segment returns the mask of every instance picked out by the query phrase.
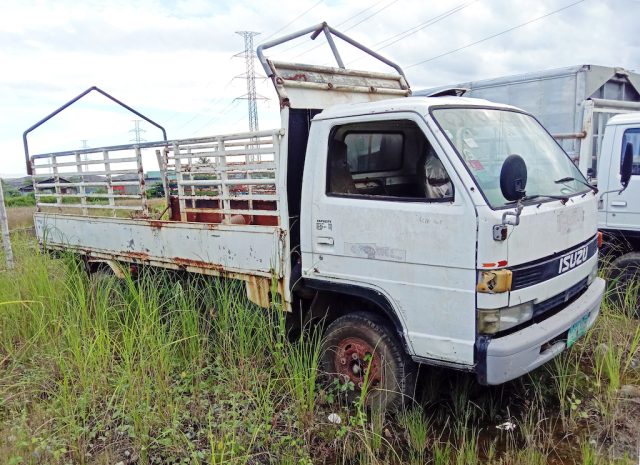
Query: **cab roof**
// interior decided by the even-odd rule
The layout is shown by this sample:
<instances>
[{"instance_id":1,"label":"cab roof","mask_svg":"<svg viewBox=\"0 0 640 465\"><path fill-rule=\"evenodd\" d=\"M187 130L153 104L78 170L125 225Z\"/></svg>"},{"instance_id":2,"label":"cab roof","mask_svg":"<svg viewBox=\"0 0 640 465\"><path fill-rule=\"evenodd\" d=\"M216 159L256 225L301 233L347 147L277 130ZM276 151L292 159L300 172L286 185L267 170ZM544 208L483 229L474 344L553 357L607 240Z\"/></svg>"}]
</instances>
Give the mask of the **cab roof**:
<instances>
[{"instance_id":1,"label":"cab roof","mask_svg":"<svg viewBox=\"0 0 640 465\"><path fill-rule=\"evenodd\" d=\"M449 96L443 96L439 97L410 97L387 99L374 102L335 105L322 111L314 119L319 120L353 116L368 114L378 114L403 111L414 112L420 114L427 114L430 108L438 106L477 106L519 110L517 107L493 102L483 99L465 97Z\"/></svg>"},{"instance_id":2,"label":"cab roof","mask_svg":"<svg viewBox=\"0 0 640 465\"><path fill-rule=\"evenodd\" d=\"M640 112L635 112L631 113L619 114L612 117L608 120L607 125L619 125L632 124L636 124L640 123Z\"/></svg>"}]
</instances>

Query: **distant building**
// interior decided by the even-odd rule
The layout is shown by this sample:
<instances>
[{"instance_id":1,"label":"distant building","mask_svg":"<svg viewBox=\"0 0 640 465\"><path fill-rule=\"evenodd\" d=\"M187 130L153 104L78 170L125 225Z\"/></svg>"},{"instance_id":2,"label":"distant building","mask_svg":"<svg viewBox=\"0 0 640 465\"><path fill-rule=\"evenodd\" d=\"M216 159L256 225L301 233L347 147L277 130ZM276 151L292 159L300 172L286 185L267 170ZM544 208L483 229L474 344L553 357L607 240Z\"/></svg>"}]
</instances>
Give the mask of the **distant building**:
<instances>
[{"instance_id":1,"label":"distant building","mask_svg":"<svg viewBox=\"0 0 640 465\"><path fill-rule=\"evenodd\" d=\"M56 189L54 187L46 186L47 184L53 184L57 181L54 177L39 181L37 184L38 188L38 192L41 194L56 194ZM60 194L77 194L77 188L74 186L60 186ZM34 192L34 188L33 184L23 186L18 189L22 194L29 194ZM59 184L71 184L71 181L61 177L57 179ZM43 185L47 187L40 187Z\"/></svg>"}]
</instances>

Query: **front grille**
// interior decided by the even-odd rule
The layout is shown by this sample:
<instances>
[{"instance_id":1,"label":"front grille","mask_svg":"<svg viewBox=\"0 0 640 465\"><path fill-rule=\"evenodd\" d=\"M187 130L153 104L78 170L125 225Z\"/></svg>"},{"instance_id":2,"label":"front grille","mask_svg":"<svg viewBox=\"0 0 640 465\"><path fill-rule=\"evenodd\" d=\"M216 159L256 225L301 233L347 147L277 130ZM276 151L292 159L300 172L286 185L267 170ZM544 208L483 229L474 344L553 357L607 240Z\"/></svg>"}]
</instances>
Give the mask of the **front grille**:
<instances>
[{"instance_id":1,"label":"front grille","mask_svg":"<svg viewBox=\"0 0 640 465\"><path fill-rule=\"evenodd\" d=\"M546 258L537 262L518 265L511 268L512 272L512 285L511 290L517 290L532 286L556 277L580 265L588 260L597 253L597 235L587 241L571 248L555 254L551 257ZM576 253L586 247L586 253L581 257L583 261L564 269L561 261L569 255Z\"/></svg>"},{"instance_id":2,"label":"front grille","mask_svg":"<svg viewBox=\"0 0 640 465\"><path fill-rule=\"evenodd\" d=\"M584 278L576 284L561 293L534 305L534 309L533 318L545 319L547 313L553 313L553 311L563 308L569 303L574 300L586 290L587 286L587 278Z\"/></svg>"},{"instance_id":3,"label":"front grille","mask_svg":"<svg viewBox=\"0 0 640 465\"><path fill-rule=\"evenodd\" d=\"M533 267L529 269L524 269L519 271L514 274L512 282L512 289L516 290L531 286L538 283L542 281L543 270L538 267Z\"/></svg>"}]
</instances>

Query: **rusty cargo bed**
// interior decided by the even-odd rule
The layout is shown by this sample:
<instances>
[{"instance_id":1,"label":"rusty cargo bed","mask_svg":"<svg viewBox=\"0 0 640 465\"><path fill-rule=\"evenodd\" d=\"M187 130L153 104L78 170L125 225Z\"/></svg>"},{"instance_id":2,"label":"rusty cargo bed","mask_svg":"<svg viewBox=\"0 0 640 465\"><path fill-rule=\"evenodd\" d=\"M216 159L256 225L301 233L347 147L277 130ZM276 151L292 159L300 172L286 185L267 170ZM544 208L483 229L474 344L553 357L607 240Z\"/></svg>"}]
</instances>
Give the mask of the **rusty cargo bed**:
<instances>
[{"instance_id":1,"label":"rusty cargo bed","mask_svg":"<svg viewBox=\"0 0 640 465\"><path fill-rule=\"evenodd\" d=\"M137 144L31 156L37 210L35 217L36 234L41 243L50 249L66 250L81 254L89 260L148 265L246 280L249 298L266 307L272 279L276 278L284 298L288 296L285 283L288 269L288 220L284 190L285 169L281 169L280 144L284 131L258 132L165 142ZM155 180L144 168L143 162L156 162L161 170ZM150 192L161 195L160 199L150 199Z\"/></svg>"}]
</instances>

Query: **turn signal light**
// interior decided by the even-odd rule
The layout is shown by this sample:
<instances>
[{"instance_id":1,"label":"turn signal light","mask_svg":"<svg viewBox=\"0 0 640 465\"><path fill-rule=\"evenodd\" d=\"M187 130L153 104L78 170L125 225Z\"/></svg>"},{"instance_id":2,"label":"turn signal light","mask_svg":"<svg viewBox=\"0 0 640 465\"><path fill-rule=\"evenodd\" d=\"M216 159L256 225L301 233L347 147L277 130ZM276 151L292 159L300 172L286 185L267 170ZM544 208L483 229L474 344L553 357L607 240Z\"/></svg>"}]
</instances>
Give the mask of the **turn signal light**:
<instances>
[{"instance_id":1,"label":"turn signal light","mask_svg":"<svg viewBox=\"0 0 640 465\"><path fill-rule=\"evenodd\" d=\"M603 233L600 231L598 231L597 234L597 242L598 248L601 248L603 244Z\"/></svg>"},{"instance_id":2,"label":"turn signal light","mask_svg":"<svg viewBox=\"0 0 640 465\"><path fill-rule=\"evenodd\" d=\"M499 270L484 270L479 272L477 287L477 291L483 293L501 293L511 290L512 282L512 274L511 270L501 269Z\"/></svg>"}]
</instances>

